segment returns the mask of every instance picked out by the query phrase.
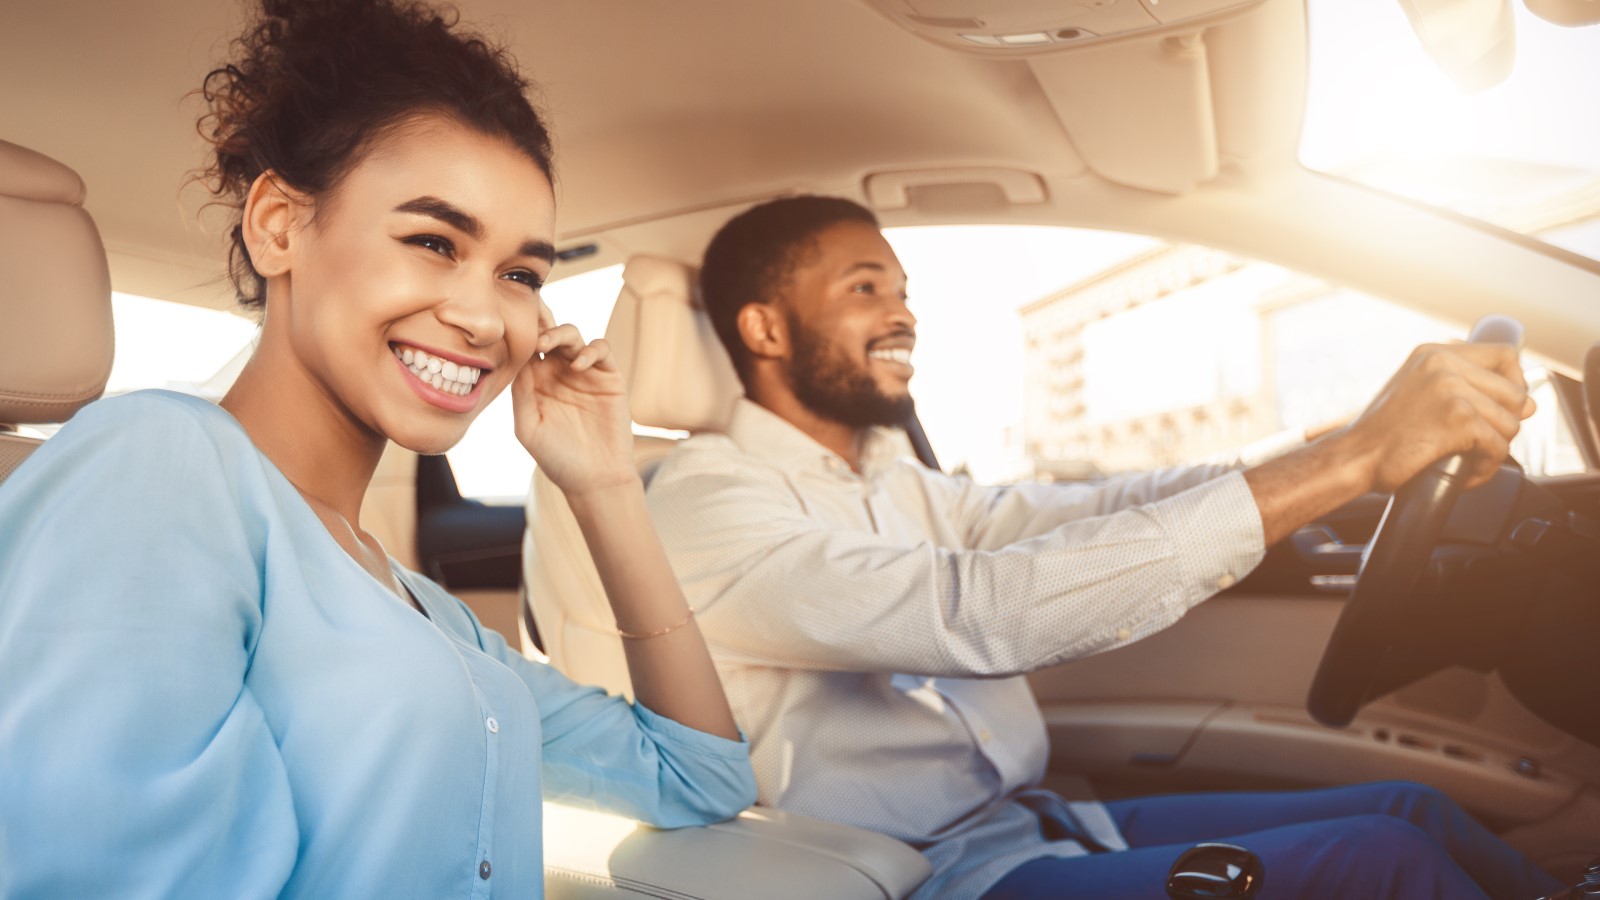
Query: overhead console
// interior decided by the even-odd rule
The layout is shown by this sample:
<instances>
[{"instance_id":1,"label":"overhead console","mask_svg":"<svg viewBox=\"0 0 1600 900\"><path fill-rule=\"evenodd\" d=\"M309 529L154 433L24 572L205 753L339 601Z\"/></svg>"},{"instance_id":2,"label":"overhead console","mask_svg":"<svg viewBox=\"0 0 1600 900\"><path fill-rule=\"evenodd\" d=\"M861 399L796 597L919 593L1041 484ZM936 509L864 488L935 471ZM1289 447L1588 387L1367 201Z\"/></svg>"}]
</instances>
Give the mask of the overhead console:
<instances>
[{"instance_id":1,"label":"overhead console","mask_svg":"<svg viewBox=\"0 0 1600 900\"><path fill-rule=\"evenodd\" d=\"M989 56L1030 56L1204 20L1230 11L1255 5L1259 0L1069 0L865 0L902 27L941 46Z\"/></svg>"}]
</instances>

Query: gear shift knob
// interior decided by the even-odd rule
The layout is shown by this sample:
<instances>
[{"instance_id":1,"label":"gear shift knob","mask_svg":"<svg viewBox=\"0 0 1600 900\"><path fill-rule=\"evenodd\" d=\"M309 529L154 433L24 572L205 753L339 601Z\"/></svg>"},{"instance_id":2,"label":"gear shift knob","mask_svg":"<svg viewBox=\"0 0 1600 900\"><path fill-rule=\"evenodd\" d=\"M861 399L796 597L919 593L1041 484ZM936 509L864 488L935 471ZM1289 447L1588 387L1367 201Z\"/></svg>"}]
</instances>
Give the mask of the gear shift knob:
<instances>
[{"instance_id":1,"label":"gear shift knob","mask_svg":"<svg viewBox=\"0 0 1600 900\"><path fill-rule=\"evenodd\" d=\"M1167 895L1174 900L1246 900L1259 893L1264 877L1264 866L1256 855L1244 848L1224 843L1200 843L1182 853L1169 871L1166 886Z\"/></svg>"}]
</instances>

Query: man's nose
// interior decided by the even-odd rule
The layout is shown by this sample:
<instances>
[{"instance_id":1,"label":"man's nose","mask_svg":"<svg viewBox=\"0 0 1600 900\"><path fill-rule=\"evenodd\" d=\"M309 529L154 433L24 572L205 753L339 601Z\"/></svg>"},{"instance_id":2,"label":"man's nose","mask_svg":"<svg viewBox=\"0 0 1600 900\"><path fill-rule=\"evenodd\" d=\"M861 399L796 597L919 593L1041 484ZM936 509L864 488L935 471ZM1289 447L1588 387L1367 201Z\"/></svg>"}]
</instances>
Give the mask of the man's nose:
<instances>
[{"instance_id":1,"label":"man's nose","mask_svg":"<svg viewBox=\"0 0 1600 900\"><path fill-rule=\"evenodd\" d=\"M891 317L894 322L907 328L914 330L918 320L908 306L908 297L898 297L891 310Z\"/></svg>"}]
</instances>

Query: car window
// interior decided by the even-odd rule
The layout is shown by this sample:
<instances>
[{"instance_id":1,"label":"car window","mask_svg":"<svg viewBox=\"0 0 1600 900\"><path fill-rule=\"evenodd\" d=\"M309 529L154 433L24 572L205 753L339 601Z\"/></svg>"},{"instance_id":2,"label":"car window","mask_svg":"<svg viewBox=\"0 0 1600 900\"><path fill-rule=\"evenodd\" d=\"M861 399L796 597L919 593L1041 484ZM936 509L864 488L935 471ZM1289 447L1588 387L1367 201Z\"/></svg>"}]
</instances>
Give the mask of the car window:
<instances>
[{"instance_id":1,"label":"car window","mask_svg":"<svg viewBox=\"0 0 1600 900\"><path fill-rule=\"evenodd\" d=\"M514 436L512 407L508 390L490 403L477 418L461 441L446 454L463 497L492 503L521 505L526 496L534 468L534 462ZM543 288L541 295L559 322L576 325L586 339L601 338L622 285L622 266L616 265L557 280Z\"/></svg>"},{"instance_id":2,"label":"car window","mask_svg":"<svg viewBox=\"0 0 1600 900\"><path fill-rule=\"evenodd\" d=\"M1070 479L1203 461L1287 430L1315 426L1358 413L1418 343L1462 339L1465 325L1432 319L1395 304L1272 265L1201 247L1170 244L1144 236L1074 228L1031 226L931 226L885 230L909 277L910 307L919 320L913 388L919 415L943 467L991 484L1033 479ZM522 503L534 465L513 437L509 400L503 396L488 407L449 456L463 495L498 503ZM577 323L586 336L600 334L621 286L620 266L554 282L544 293L558 319ZM1555 473L1583 465L1568 433L1540 418L1531 423L1515 451L1531 471ZM1558 415L1553 402L1541 404L1540 415ZM1530 354L1527 363L1536 370L1548 362Z\"/></svg>"},{"instance_id":3,"label":"car window","mask_svg":"<svg viewBox=\"0 0 1600 900\"><path fill-rule=\"evenodd\" d=\"M1274 265L1202 247L1076 229L971 227L889 230L887 234L910 275L911 307L919 319L913 390L920 416L943 466L991 484L1026 479L1078 479L1224 457L1249 443L1357 415L1419 343L1462 339L1466 328ZM1563 426L1552 396L1515 449L1531 472L1582 471L1581 459ZM1550 362L1532 353L1524 355L1532 378Z\"/></svg>"},{"instance_id":4,"label":"car window","mask_svg":"<svg viewBox=\"0 0 1600 900\"><path fill-rule=\"evenodd\" d=\"M232 383L249 353L258 326L240 314L122 293L111 294L115 339L113 363L106 389L107 396L145 388L166 388L218 400Z\"/></svg>"},{"instance_id":5,"label":"car window","mask_svg":"<svg viewBox=\"0 0 1600 900\"><path fill-rule=\"evenodd\" d=\"M1600 61L1594 29L1561 27L1533 16L1522 3L1513 3L1516 55L1511 73L1501 83L1473 92L1462 89L1429 56L1395 0L1310 0L1310 64L1307 110L1299 156L1306 166L1501 225L1595 259L1600 259L1600 116Z\"/></svg>"},{"instance_id":6,"label":"car window","mask_svg":"<svg viewBox=\"0 0 1600 900\"><path fill-rule=\"evenodd\" d=\"M1538 405L1536 415L1525 421L1511 446L1512 455L1530 474L1549 475L1577 474L1587 471L1583 452L1573 431L1573 417L1564 414L1559 403L1556 381L1563 376L1544 369L1529 371L1530 394Z\"/></svg>"}]
</instances>

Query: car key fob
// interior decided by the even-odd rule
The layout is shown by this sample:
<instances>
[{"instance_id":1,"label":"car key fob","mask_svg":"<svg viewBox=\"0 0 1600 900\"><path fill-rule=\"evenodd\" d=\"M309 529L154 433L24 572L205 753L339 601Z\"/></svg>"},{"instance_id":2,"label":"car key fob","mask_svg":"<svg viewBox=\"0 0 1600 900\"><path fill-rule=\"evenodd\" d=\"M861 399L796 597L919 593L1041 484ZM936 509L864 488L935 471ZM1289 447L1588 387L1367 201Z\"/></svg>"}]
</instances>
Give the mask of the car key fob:
<instances>
[{"instance_id":1,"label":"car key fob","mask_svg":"<svg viewBox=\"0 0 1600 900\"><path fill-rule=\"evenodd\" d=\"M1260 890L1264 877L1264 866L1256 855L1245 848L1223 843L1200 843L1182 853L1170 870L1166 884L1166 893L1175 900L1191 900L1195 898L1223 898L1243 900L1254 897Z\"/></svg>"}]
</instances>

